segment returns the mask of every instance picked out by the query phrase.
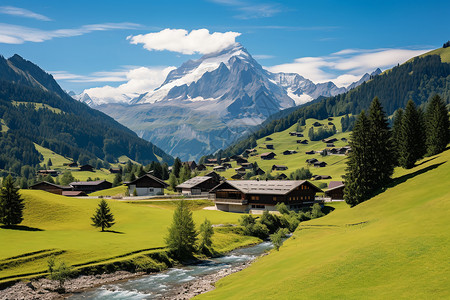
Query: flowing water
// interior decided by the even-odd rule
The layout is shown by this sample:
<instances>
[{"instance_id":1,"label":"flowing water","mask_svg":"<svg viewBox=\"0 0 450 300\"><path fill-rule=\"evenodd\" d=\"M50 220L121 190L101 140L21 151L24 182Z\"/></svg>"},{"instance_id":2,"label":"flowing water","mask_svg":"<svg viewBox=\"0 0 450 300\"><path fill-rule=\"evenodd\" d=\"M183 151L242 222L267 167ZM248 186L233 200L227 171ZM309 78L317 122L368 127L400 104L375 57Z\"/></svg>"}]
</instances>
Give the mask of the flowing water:
<instances>
[{"instance_id":1,"label":"flowing water","mask_svg":"<svg viewBox=\"0 0 450 300\"><path fill-rule=\"evenodd\" d=\"M185 283L194 280L199 277L217 272L223 269L232 267L238 264L252 260L274 246L269 242L264 242L257 245L232 251L228 255L203 261L198 264L185 266L177 268L171 268L165 271L158 273L144 276L124 282L113 284L108 284L73 296L68 299L74 300L87 299L93 300L120 299L156 299L165 295L169 295L172 290Z\"/></svg>"}]
</instances>

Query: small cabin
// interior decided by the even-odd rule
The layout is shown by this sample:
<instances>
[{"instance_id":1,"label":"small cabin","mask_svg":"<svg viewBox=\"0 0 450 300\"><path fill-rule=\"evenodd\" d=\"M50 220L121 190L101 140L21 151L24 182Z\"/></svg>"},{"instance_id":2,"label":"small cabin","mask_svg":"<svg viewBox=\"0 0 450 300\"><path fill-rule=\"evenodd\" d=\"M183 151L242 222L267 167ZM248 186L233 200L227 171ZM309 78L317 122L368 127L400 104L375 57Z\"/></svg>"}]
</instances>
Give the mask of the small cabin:
<instances>
[{"instance_id":1,"label":"small cabin","mask_svg":"<svg viewBox=\"0 0 450 300\"><path fill-rule=\"evenodd\" d=\"M75 162L71 162L73 163L68 164L68 167L74 168L78 167L78 164Z\"/></svg>"},{"instance_id":2,"label":"small cabin","mask_svg":"<svg viewBox=\"0 0 450 300\"><path fill-rule=\"evenodd\" d=\"M200 164L197 166L197 170L199 171L203 171L207 169L205 165L204 164Z\"/></svg>"},{"instance_id":3,"label":"small cabin","mask_svg":"<svg viewBox=\"0 0 450 300\"><path fill-rule=\"evenodd\" d=\"M261 159L264 160L270 160L275 158L276 154L272 152L265 152L267 153L262 153L260 156Z\"/></svg>"},{"instance_id":4,"label":"small cabin","mask_svg":"<svg viewBox=\"0 0 450 300\"><path fill-rule=\"evenodd\" d=\"M266 148L268 149L272 149L273 150L274 149L274 145L272 144L266 144Z\"/></svg>"},{"instance_id":5,"label":"small cabin","mask_svg":"<svg viewBox=\"0 0 450 300\"><path fill-rule=\"evenodd\" d=\"M122 171L120 168L116 167L112 167L109 169L110 173L114 174L119 173L123 172Z\"/></svg>"},{"instance_id":6,"label":"small cabin","mask_svg":"<svg viewBox=\"0 0 450 300\"><path fill-rule=\"evenodd\" d=\"M62 194L63 196L70 197L76 197L89 196L83 191L63 191Z\"/></svg>"},{"instance_id":7,"label":"small cabin","mask_svg":"<svg viewBox=\"0 0 450 300\"><path fill-rule=\"evenodd\" d=\"M241 174L245 174L246 173L246 169L245 168L241 166L242 167L239 167L234 169L237 173Z\"/></svg>"},{"instance_id":8,"label":"small cabin","mask_svg":"<svg viewBox=\"0 0 450 300\"><path fill-rule=\"evenodd\" d=\"M164 195L164 189L168 187L166 183L160 179L150 174L146 174L127 184L129 193L131 195L133 195L135 190L137 195L138 196L145 196Z\"/></svg>"},{"instance_id":9,"label":"small cabin","mask_svg":"<svg viewBox=\"0 0 450 300\"><path fill-rule=\"evenodd\" d=\"M227 169L231 168L232 166L232 164L227 162L223 162L225 163L221 163L223 164L221 165Z\"/></svg>"},{"instance_id":10,"label":"small cabin","mask_svg":"<svg viewBox=\"0 0 450 300\"><path fill-rule=\"evenodd\" d=\"M282 152L283 155L288 155L295 154L298 152L294 150L284 150L286 151Z\"/></svg>"},{"instance_id":11,"label":"small cabin","mask_svg":"<svg viewBox=\"0 0 450 300\"><path fill-rule=\"evenodd\" d=\"M206 163L209 164L217 164L218 162L218 160L214 158L210 159L206 159Z\"/></svg>"},{"instance_id":12,"label":"small cabin","mask_svg":"<svg viewBox=\"0 0 450 300\"><path fill-rule=\"evenodd\" d=\"M73 182L69 184L72 188L73 191L82 191L86 193L87 194L98 191L106 189L112 188L112 183L105 180L99 180L95 181L87 181Z\"/></svg>"},{"instance_id":13,"label":"small cabin","mask_svg":"<svg viewBox=\"0 0 450 300\"><path fill-rule=\"evenodd\" d=\"M253 164L252 163L248 163L248 162L246 163L242 163L241 165L244 169L249 170L247 169L251 169L253 168Z\"/></svg>"},{"instance_id":14,"label":"small cabin","mask_svg":"<svg viewBox=\"0 0 450 300\"><path fill-rule=\"evenodd\" d=\"M196 195L207 192L217 185L219 184L219 179L218 181L216 177L206 176L199 176L192 178L176 186L176 190L181 193L183 194Z\"/></svg>"},{"instance_id":15,"label":"small cabin","mask_svg":"<svg viewBox=\"0 0 450 300\"><path fill-rule=\"evenodd\" d=\"M40 190L48 192L55 194L62 195L64 191L69 191L73 188L69 186L63 186L50 183L46 181L41 181L43 182L40 182L30 186L29 189L36 190Z\"/></svg>"},{"instance_id":16,"label":"small cabin","mask_svg":"<svg viewBox=\"0 0 450 300\"><path fill-rule=\"evenodd\" d=\"M325 192L325 196L330 198L333 200L343 200L344 198L344 192L345 184L341 181L330 181L328 188Z\"/></svg>"},{"instance_id":17,"label":"small cabin","mask_svg":"<svg viewBox=\"0 0 450 300\"><path fill-rule=\"evenodd\" d=\"M248 160L244 158L240 157L236 158L236 161L237 165L241 165L249 162L248 161Z\"/></svg>"},{"instance_id":18,"label":"small cabin","mask_svg":"<svg viewBox=\"0 0 450 300\"><path fill-rule=\"evenodd\" d=\"M92 172L94 171L94 167L92 165L86 164L84 165L83 165L79 167L79 171L87 171Z\"/></svg>"},{"instance_id":19,"label":"small cabin","mask_svg":"<svg viewBox=\"0 0 450 300\"><path fill-rule=\"evenodd\" d=\"M50 176L54 177L58 176L58 171L54 170L38 170L37 173L37 175L47 176L48 175L52 175Z\"/></svg>"},{"instance_id":20,"label":"small cabin","mask_svg":"<svg viewBox=\"0 0 450 300\"><path fill-rule=\"evenodd\" d=\"M315 151L313 150L309 151L306 151L305 154L310 155L316 154L315 153Z\"/></svg>"},{"instance_id":21,"label":"small cabin","mask_svg":"<svg viewBox=\"0 0 450 300\"><path fill-rule=\"evenodd\" d=\"M283 171L288 169L288 167L283 165L273 165L272 167L272 171Z\"/></svg>"},{"instance_id":22,"label":"small cabin","mask_svg":"<svg viewBox=\"0 0 450 300\"><path fill-rule=\"evenodd\" d=\"M187 165L191 171L193 171L197 169L197 165L195 161L188 161L183 163L183 164Z\"/></svg>"},{"instance_id":23,"label":"small cabin","mask_svg":"<svg viewBox=\"0 0 450 300\"><path fill-rule=\"evenodd\" d=\"M314 165L312 166L317 167L326 167L327 165L327 163L326 162L322 162L318 161L312 164Z\"/></svg>"},{"instance_id":24,"label":"small cabin","mask_svg":"<svg viewBox=\"0 0 450 300\"><path fill-rule=\"evenodd\" d=\"M222 165L214 167L213 166L213 171L218 172L225 172L226 170L227 169L223 166Z\"/></svg>"},{"instance_id":25,"label":"small cabin","mask_svg":"<svg viewBox=\"0 0 450 300\"><path fill-rule=\"evenodd\" d=\"M277 180L286 180L288 178L286 174L282 173L278 174L275 178Z\"/></svg>"},{"instance_id":26,"label":"small cabin","mask_svg":"<svg viewBox=\"0 0 450 300\"><path fill-rule=\"evenodd\" d=\"M306 163L311 164L313 164L319 161L315 158L310 158L312 159L308 159L307 158Z\"/></svg>"},{"instance_id":27,"label":"small cabin","mask_svg":"<svg viewBox=\"0 0 450 300\"><path fill-rule=\"evenodd\" d=\"M231 179L235 180L239 180L243 178L244 176L244 174L238 173L234 174L232 177L231 175Z\"/></svg>"}]
</instances>

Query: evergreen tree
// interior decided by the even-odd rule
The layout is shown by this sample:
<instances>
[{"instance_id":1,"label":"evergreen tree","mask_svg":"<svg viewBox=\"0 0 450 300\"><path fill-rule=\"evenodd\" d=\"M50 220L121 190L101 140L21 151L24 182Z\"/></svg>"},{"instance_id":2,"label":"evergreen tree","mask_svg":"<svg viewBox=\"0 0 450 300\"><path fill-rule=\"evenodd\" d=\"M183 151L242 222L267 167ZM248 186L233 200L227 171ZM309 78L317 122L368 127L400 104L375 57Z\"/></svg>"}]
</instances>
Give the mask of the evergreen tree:
<instances>
[{"instance_id":1,"label":"evergreen tree","mask_svg":"<svg viewBox=\"0 0 450 300\"><path fill-rule=\"evenodd\" d=\"M65 171L62 175L60 180L60 184L66 186L70 184L71 182L75 182L75 179L70 171Z\"/></svg>"},{"instance_id":2,"label":"evergreen tree","mask_svg":"<svg viewBox=\"0 0 450 300\"><path fill-rule=\"evenodd\" d=\"M47 164L48 167L50 168L53 164L52 165L52 161L49 157Z\"/></svg>"},{"instance_id":3,"label":"evergreen tree","mask_svg":"<svg viewBox=\"0 0 450 300\"><path fill-rule=\"evenodd\" d=\"M394 160L394 153L392 144L391 133L386 115L377 96L373 100L369 109L368 116L371 125L370 128L370 134L371 136L369 140L371 153L370 154L370 160L372 164L372 175L374 183L374 188L378 188L386 184L390 179L393 173L395 161Z\"/></svg>"},{"instance_id":4,"label":"evergreen tree","mask_svg":"<svg viewBox=\"0 0 450 300\"><path fill-rule=\"evenodd\" d=\"M21 223L23 219L23 215L24 205L23 200L14 184L15 183L11 175L9 175L2 181L2 187L0 191L0 223L1 223L7 226L15 225Z\"/></svg>"},{"instance_id":5,"label":"evergreen tree","mask_svg":"<svg viewBox=\"0 0 450 300\"><path fill-rule=\"evenodd\" d=\"M401 133L402 123L404 112L402 108L400 108L395 112L394 117L392 132L392 137L395 156L395 162L398 167L399 165L400 148L401 140Z\"/></svg>"},{"instance_id":6,"label":"evergreen tree","mask_svg":"<svg viewBox=\"0 0 450 300\"><path fill-rule=\"evenodd\" d=\"M171 252L175 254L175 256L180 258L184 257L189 256L194 252L195 248L195 243L197 239L197 233L195 229L195 224L192 217L192 213L189 208L187 202L182 200L183 201L178 201L176 210L174 211L172 224L168 230L168 235L166 238L166 242L167 246Z\"/></svg>"},{"instance_id":7,"label":"evergreen tree","mask_svg":"<svg viewBox=\"0 0 450 300\"><path fill-rule=\"evenodd\" d=\"M122 181L122 177L121 173L117 173L114 178L113 182L113 186L115 187L121 185Z\"/></svg>"},{"instance_id":8,"label":"evergreen tree","mask_svg":"<svg viewBox=\"0 0 450 300\"><path fill-rule=\"evenodd\" d=\"M371 139L370 128L371 124L364 111L362 111L355 123L349 144L352 150L348 157L345 179L344 198L349 205L354 206L368 199L374 185L372 175L373 162L369 160L372 152L370 148L370 137Z\"/></svg>"},{"instance_id":9,"label":"evergreen tree","mask_svg":"<svg viewBox=\"0 0 450 300\"><path fill-rule=\"evenodd\" d=\"M180 172L180 177L179 175L180 182L184 182L190 179L191 177L191 171L188 165L186 164L184 164Z\"/></svg>"},{"instance_id":10,"label":"evergreen tree","mask_svg":"<svg viewBox=\"0 0 450 300\"><path fill-rule=\"evenodd\" d=\"M115 223L114 217L110 210L110 209L107 203L104 199L102 199L99 204L97 209L95 213L91 219L93 222L91 225L98 228L101 227L101 231L103 232L105 228L109 228L113 226Z\"/></svg>"},{"instance_id":11,"label":"evergreen tree","mask_svg":"<svg viewBox=\"0 0 450 300\"><path fill-rule=\"evenodd\" d=\"M434 95L427 106L425 118L426 118L426 139L427 155L434 155L444 151L447 145L450 141L450 125L448 113L445 103L439 95Z\"/></svg>"},{"instance_id":12,"label":"evergreen tree","mask_svg":"<svg viewBox=\"0 0 450 300\"><path fill-rule=\"evenodd\" d=\"M169 177L169 185L174 192L175 190L176 185L177 187L177 179L174 173L172 172Z\"/></svg>"},{"instance_id":13,"label":"evergreen tree","mask_svg":"<svg viewBox=\"0 0 450 300\"><path fill-rule=\"evenodd\" d=\"M137 177L140 177L146 174L142 165L140 165L138 170Z\"/></svg>"},{"instance_id":14,"label":"evergreen tree","mask_svg":"<svg viewBox=\"0 0 450 300\"><path fill-rule=\"evenodd\" d=\"M206 248L209 248L212 244L212 236L214 233L211 223L208 219L204 219L206 220L200 225L200 249L203 250Z\"/></svg>"},{"instance_id":15,"label":"evergreen tree","mask_svg":"<svg viewBox=\"0 0 450 300\"><path fill-rule=\"evenodd\" d=\"M181 170L182 164L181 160L177 157L174 162L173 166L172 171L175 175L178 179L179 178L179 174Z\"/></svg>"},{"instance_id":16,"label":"evergreen tree","mask_svg":"<svg viewBox=\"0 0 450 300\"><path fill-rule=\"evenodd\" d=\"M161 179L165 180L169 179L169 175L168 164L166 163L164 163L161 165L162 169L162 177Z\"/></svg>"},{"instance_id":17,"label":"evergreen tree","mask_svg":"<svg viewBox=\"0 0 450 300\"><path fill-rule=\"evenodd\" d=\"M43 179L45 181L50 182L48 183L52 183L54 184L55 182L52 176L49 174L50 175L46 175Z\"/></svg>"},{"instance_id":18,"label":"evergreen tree","mask_svg":"<svg viewBox=\"0 0 450 300\"><path fill-rule=\"evenodd\" d=\"M414 166L416 161L422 157L421 143L423 143L421 130L424 130L421 127L419 114L413 101L409 100L406 107L402 122L401 133L401 142L399 145L399 164L404 168L408 169Z\"/></svg>"}]
</instances>

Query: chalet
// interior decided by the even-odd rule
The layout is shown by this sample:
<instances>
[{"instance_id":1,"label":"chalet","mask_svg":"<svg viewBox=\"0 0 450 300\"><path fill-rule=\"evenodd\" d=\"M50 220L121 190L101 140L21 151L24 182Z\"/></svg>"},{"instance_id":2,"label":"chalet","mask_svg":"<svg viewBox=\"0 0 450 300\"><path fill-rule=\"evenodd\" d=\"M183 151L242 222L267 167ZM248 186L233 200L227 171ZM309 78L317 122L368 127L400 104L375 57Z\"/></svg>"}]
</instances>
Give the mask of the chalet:
<instances>
[{"instance_id":1,"label":"chalet","mask_svg":"<svg viewBox=\"0 0 450 300\"><path fill-rule=\"evenodd\" d=\"M197 168L197 165L195 161L189 161L185 162L182 164L186 164L192 172L193 171Z\"/></svg>"},{"instance_id":2,"label":"chalet","mask_svg":"<svg viewBox=\"0 0 450 300\"><path fill-rule=\"evenodd\" d=\"M299 137L303 137L305 136L301 133L297 132L296 136Z\"/></svg>"},{"instance_id":3,"label":"chalet","mask_svg":"<svg viewBox=\"0 0 450 300\"><path fill-rule=\"evenodd\" d=\"M75 168L78 167L78 164L75 162L71 162L73 163L68 164L68 168L69 167Z\"/></svg>"},{"instance_id":4,"label":"chalet","mask_svg":"<svg viewBox=\"0 0 450 300\"><path fill-rule=\"evenodd\" d=\"M297 153L297 151L293 150L285 150L285 151L281 153L284 155L289 155Z\"/></svg>"},{"instance_id":5,"label":"chalet","mask_svg":"<svg viewBox=\"0 0 450 300\"><path fill-rule=\"evenodd\" d=\"M297 140L297 143L300 144L308 144L308 140L306 139L302 140Z\"/></svg>"},{"instance_id":6,"label":"chalet","mask_svg":"<svg viewBox=\"0 0 450 300\"><path fill-rule=\"evenodd\" d=\"M248 170L246 169L251 169L253 168L253 164L252 163L248 163L248 162L246 163L242 163L241 165L244 169Z\"/></svg>"},{"instance_id":7,"label":"chalet","mask_svg":"<svg viewBox=\"0 0 450 300\"><path fill-rule=\"evenodd\" d=\"M310 155L315 154L315 151L313 150L309 151L306 151L305 154Z\"/></svg>"},{"instance_id":8,"label":"chalet","mask_svg":"<svg viewBox=\"0 0 450 300\"><path fill-rule=\"evenodd\" d=\"M164 195L164 189L168 186L165 182L158 178L150 174L146 174L127 184L130 195L133 195L134 191L136 191L137 196L147 196L160 195Z\"/></svg>"},{"instance_id":9,"label":"chalet","mask_svg":"<svg viewBox=\"0 0 450 300\"><path fill-rule=\"evenodd\" d=\"M234 155L229 158L232 160L237 160L238 158L242 158L242 157L238 155Z\"/></svg>"},{"instance_id":10,"label":"chalet","mask_svg":"<svg viewBox=\"0 0 450 300\"><path fill-rule=\"evenodd\" d=\"M345 184L341 181L330 181L328 188L325 192L325 196L328 197L329 197L333 200L343 200L344 198L344 190Z\"/></svg>"},{"instance_id":11,"label":"chalet","mask_svg":"<svg viewBox=\"0 0 450 300\"><path fill-rule=\"evenodd\" d=\"M320 180L331 179L332 177L328 175L314 175L311 177L315 180Z\"/></svg>"},{"instance_id":12,"label":"chalet","mask_svg":"<svg viewBox=\"0 0 450 300\"><path fill-rule=\"evenodd\" d=\"M214 200L217 210L236 212L246 212L252 209L262 209L275 210L275 205L279 203L283 202L290 208L298 208L303 205L313 203L317 192L323 191L308 181L269 180L268 181L248 180L234 180L232 181L226 181L219 184L210 191L210 199Z\"/></svg>"},{"instance_id":13,"label":"chalet","mask_svg":"<svg viewBox=\"0 0 450 300\"><path fill-rule=\"evenodd\" d=\"M204 164L200 164L197 166L197 170L200 171L202 171L206 170L206 166Z\"/></svg>"},{"instance_id":14,"label":"chalet","mask_svg":"<svg viewBox=\"0 0 450 300\"><path fill-rule=\"evenodd\" d=\"M260 156L261 159L264 160L270 160L275 158L276 154L272 152L265 152L267 153L262 153Z\"/></svg>"},{"instance_id":15,"label":"chalet","mask_svg":"<svg viewBox=\"0 0 450 300\"><path fill-rule=\"evenodd\" d=\"M121 173L122 169L121 171L121 168L116 167L112 167L109 169L110 173L115 173L113 174L120 173Z\"/></svg>"},{"instance_id":16,"label":"chalet","mask_svg":"<svg viewBox=\"0 0 450 300\"><path fill-rule=\"evenodd\" d=\"M316 121L316 123L315 121L312 125L315 127L317 127L324 126L322 124Z\"/></svg>"},{"instance_id":17,"label":"chalet","mask_svg":"<svg viewBox=\"0 0 450 300\"><path fill-rule=\"evenodd\" d=\"M88 196L85 192L81 191L63 191L62 194L63 196L70 197L77 197Z\"/></svg>"},{"instance_id":18,"label":"chalet","mask_svg":"<svg viewBox=\"0 0 450 300\"><path fill-rule=\"evenodd\" d=\"M288 169L288 167L283 165L273 165L272 167L272 171L283 171Z\"/></svg>"},{"instance_id":19,"label":"chalet","mask_svg":"<svg viewBox=\"0 0 450 300\"><path fill-rule=\"evenodd\" d=\"M333 149L329 149L326 151L330 153L328 154L338 154L339 150L336 148L331 148Z\"/></svg>"},{"instance_id":20,"label":"chalet","mask_svg":"<svg viewBox=\"0 0 450 300\"><path fill-rule=\"evenodd\" d=\"M287 175L283 174L285 173L281 173L279 174L274 178L277 180L286 180L288 178Z\"/></svg>"},{"instance_id":21,"label":"chalet","mask_svg":"<svg viewBox=\"0 0 450 300\"><path fill-rule=\"evenodd\" d=\"M327 165L327 163L326 162L322 162L318 161L312 164L314 165L312 166L317 167L326 167Z\"/></svg>"},{"instance_id":22,"label":"chalet","mask_svg":"<svg viewBox=\"0 0 450 300\"><path fill-rule=\"evenodd\" d=\"M327 145L325 146L330 147L335 147L334 143L327 143Z\"/></svg>"},{"instance_id":23,"label":"chalet","mask_svg":"<svg viewBox=\"0 0 450 300\"><path fill-rule=\"evenodd\" d=\"M222 172L226 171L226 168L224 166L220 165L220 166L213 167L213 171L218 172Z\"/></svg>"},{"instance_id":24,"label":"chalet","mask_svg":"<svg viewBox=\"0 0 450 300\"><path fill-rule=\"evenodd\" d=\"M52 175L50 176L54 177L58 176L58 172L55 170L38 170L37 173L37 175L47 176L48 175Z\"/></svg>"},{"instance_id":25,"label":"chalet","mask_svg":"<svg viewBox=\"0 0 450 300\"><path fill-rule=\"evenodd\" d=\"M292 136L296 136L297 134L297 132L289 132L289 135Z\"/></svg>"},{"instance_id":26,"label":"chalet","mask_svg":"<svg viewBox=\"0 0 450 300\"><path fill-rule=\"evenodd\" d=\"M272 138L268 137L267 138L266 136L265 141L269 141L274 140Z\"/></svg>"},{"instance_id":27,"label":"chalet","mask_svg":"<svg viewBox=\"0 0 450 300\"><path fill-rule=\"evenodd\" d=\"M176 186L176 190L181 193L183 194L192 195L197 195L205 192L209 192L212 188L219 184L219 180L216 179L218 178L207 176L199 176L192 178Z\"/></svg>"},{"instance_id":28,"label":"chalet","mask_svg":"<svg viewBox=\"0 0 450 300\"><path fill-rule=\"evenodd\" d=\"M230 158L228 157L224 158L221 159L221 163L225 163L230 162Z\"/></svg>"},{"instance_id":29,"label":"chalet","mask_svg":"<svg viewBox=\"0 0 450 300\"><path fill-rule=\"evenodd\" d=\"M245 163L248 163L248 160L244 158L240 157L239 157L235 159L237 160L236 161L237 165L241 165Z\"/></svg>"},{"instance_id":30,"label":"chalet","mask_svg":"<svg viewBox=\"0 0 450 300\"><path fill-rule=\"evenodd\" d=\"M347 138L344 137L340 139L342 140L340 141L347 142Z\"/></svg>"},{"instance_id":31,"label":"chalet","mask_svg":"<svg viewBox=\"0 0 450 300\"><path fill-rule=\"evenodd\" d=\"M319 161L315 158L310 158L312 159L308 159L307 158L306 163L311 164L313 164Z\"/></svg>"},{"instance_id":32,"label":"chalet","mask_svg":"<svg viewBox=\"0 0 450 300\"><path fill-rule=\"evenodd\" d=\"M240 174L244 174L246 173L246 169L245 168L241 166L242 167L235 168L236 173Z\"/></svg>"},{"instance_id":33,"label":"chalet","mask_svg":"<svg viewBox=\"0 0 450 300\"><path fill-rule=\"evenodd\" d=\"M213 158L211 159L206 159L206 163L209 164L217 164L218 163L217 159Z\"/></svg>"},{"instance_id":34,"label":"chalet","mask_svg":"<svg viewBox=\"0 0 450 300\"><path fill-rule=\"evenodd\" d=\"M258 175L264 175L265 173L265 171L258 167L255 171L255 174Z\"/></svg>"},{"instance_id":35,"label":"chalet","mask_svg":"<svg viewBox=\"0 0 450 300\"><path fill-rule=\"evenodd\" d=\"M257 151L256 149L247 149L243 151L245 152L243 153L249 154L253 153Z\"/></svg>"},{"instance_id":36,"label":"chalet","mask_svg":"<svg viewBox=\"0 0 450 300\"><path fill-rule=\"evenodd\" d=\"M327 117L329 118L326 120L331 121L334 119L332 117Z\"/></svg>"},{"instance_id":37,"label":"chalet","mask_svg":"<svg viewBox=\"0 0 450 300\"><path fill-rule=\"evenodd\" d=\"M79 167L79 171L88 171L93 172L94 168L94 167L88 164L84 165L83 165Z\"/></svg>"},{"instance_id":38,"label":"chalet","mask_svg":"<svg viewBox=\"0 0 450 300\"><path fill-rule=\"evenodd\" d=\"M235 180L239 180L243 178L244 176L244 174L237 173L235 174L232 176L231 175L231 179Z\"/></svg>"},{"instance_id":39,"label":"chalet","mask_svg":"<svg viewBox=\"0 0 450 300\"><path fill-rule=\"evenodd\" d=\"M328 125L333 126L334 124L332 122L328 122Z\"/></svg>"},{"instance_id":40,"label":"chalet","mask_svg":"<svg viewBox=\"0 0 450 300\"><path fill-rule=\"evenodd\" d=\"M226 168L227 169L231 168L232 166L232 164L227 162L223 163L222 162L222 166Z\"/></svg>"},{"instance_id":41,"label":"chalet","mask_svg":"<svg viewBox=\"0 0 450 300\"><path fill-rule=\"evenodd\" d=\"M105 180L99 180L95 181L87 181L73 182L69 184L72 188L72 190L77 191L82 191L88 194L94 192L101 190L108 189L112 187L112 183L109 182Z\"/></svg>"},{"instance_id":42,"label":"chalet","mask_svg":"<svg viewBox=\"0 0 450 300\"><path fill-rule=\"evenodd\" d=\"M266 144L266 148L268 149L272 149L273 150L274 149L274 145L272 144Z\"/></svg>"},{"instance_id":43,"label":"chalet","mask_svg":"<svg viewBox=\"0 0 450 300\"><path fill-rule=\"evenodd\" d=\"M215 172L213 171L211 171L207 173L204 176L212 177L216 179L218 181L222 180L221 179L221 176Z\"/></svg>"},{"instance_id":44,"label":"chalet","mask_svg":"<svg viewBox=\"0 0 450 300\"><path fill-rule=\"evenodd\" d=\"M44 181L30 186L29 189L36 190L41 190L55 194L62 195L64 191L69 191L73 188L69 186L65 186L57 185L52 183L46 182L48 181Z\"/></svg>"},{"instance_id":45,"label":"chalet","mask_svg":"<svg viewBox=\"0 0 450 300\"><path fill-rule=\"evenodd\" d=\"M333 143L339 141L335 138L325 138L327 139L323 139L322 142L329 144L327 143Z\"/></svg>"}]
</instances>

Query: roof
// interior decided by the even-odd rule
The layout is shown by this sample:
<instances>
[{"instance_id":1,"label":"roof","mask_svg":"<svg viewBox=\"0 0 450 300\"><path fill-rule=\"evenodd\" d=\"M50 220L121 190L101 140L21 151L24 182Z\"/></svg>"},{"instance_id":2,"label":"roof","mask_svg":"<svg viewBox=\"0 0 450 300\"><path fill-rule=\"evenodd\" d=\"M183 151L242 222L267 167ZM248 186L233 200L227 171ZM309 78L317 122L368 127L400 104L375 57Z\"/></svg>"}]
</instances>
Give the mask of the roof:
<instances>
[{"instance_id":1,"label":"roof","mask_svg":"<svg viewBox=\"0 0 450 300\"><path fill-rule=\"evenodd\" d=\"M262 181L254 180L235 180L231 181L224 181L233 187L246 194L269 194L284 195L295 189L297 187L305 183L306 183L316 189L317 191L322 192L322 190L317 187L309 182L305 180L301 181L283 180L266 180L268 181L260 180ZM222 185L223 183L210 190L213 191Z\"/></svg>"},{"instance_id":2,"label":"roof","mask_svg":"<svg viewBox=\"0 0 450 300\"><path fill-rule=\"evenodd\" d=\"M277 155L273 152L268 152L260 154L260 156L265 156L272 155L276 156Z\"/></svg>"},{"instance_id":3,"label":"roof","mask_svg":"<svg viewBox=\"0 0 450 300\"><path fill-rule=\"evenodd\" d=\"M105 180L99 180L95 181L87 181L73 182L69 184L72 186L95 186L100 184L104 182L108 182Z\"/></svg>"},{"instance_id":4,"label":"roof","mask_svg":"<svg viewBox=\"0 0 450 300\"><path fill-rule=\"evenodd\" d=\"M343 182L341 181L330 181L327 191L333 190L339 188L343 187L345 186Z\"/></svg>"},{"instance_id":5,"label":"roof","mask_svg":"<svg viewBox=\"0 0 450 300\"><path fill-rule=\"evenodd\" d=\"M31 188L32 188L38 185L40 185L44 183L44 184L52 186L57 188L64 189L68 189L72 187L68 186L64 186L55 184L45 181L41 181L41 182L34 184L28 187Z\"/></svg>"},{"instance_id":6,"label":"roof","mask_svg":"<svg viewBox=\"0 0 450 300\"><path fill-rule=\"evenodd\" d=\"M199 176L192 178L176 186L176 188L191 188L195 187L195 186L213 178L214 177L206 176Z\"/></svg>"},{"instance_id":7,"label":"roof","mask_svg":"<svg viewBox=\"0 0 450 300\"><path fill-rule=\"evenodd\" d=\"M145 177L148 177L160 183L164 186L166 187L169 185L162 180L152 175L147 173L147 174L144 175L138 178L133 181L129 182L127 185L129 185L133 184L141 179Z\"/></svg>"},{"instance_id":8,"label":"roof","mask_svg":"<svg viewBox=\"0 0 450 300\"><path fill-rule=\"evenodd\" d=\"M213 170L226 168L224 166L220 165L212 168L214 169Z\"/></svg>"},{"instance_id":9,"label":"roof","mask_svg":"<svg viewBox=\"0 0 450 300\"><path fill-rule=\"evenodd\" d=\"M85 192L81 191L63 191L62 194L63 196L67 196L71 197L76 196L85 196L86 194Z\"/></svg>"},{"instance_id":10,"label":"roof","mask_svg":"<svg viewBox=\"0 0 450 300\"><path fill-rule=\"evenodd\" d=\"M38 170L38 172L58 172L55 170Z\"/></svg>"}]
</instances>

